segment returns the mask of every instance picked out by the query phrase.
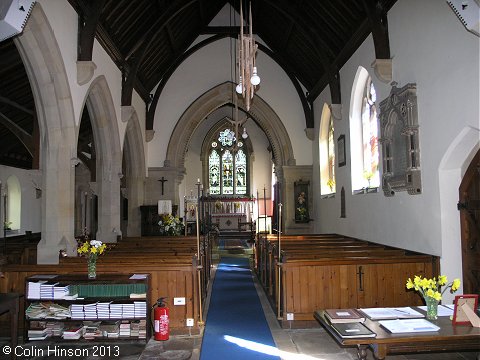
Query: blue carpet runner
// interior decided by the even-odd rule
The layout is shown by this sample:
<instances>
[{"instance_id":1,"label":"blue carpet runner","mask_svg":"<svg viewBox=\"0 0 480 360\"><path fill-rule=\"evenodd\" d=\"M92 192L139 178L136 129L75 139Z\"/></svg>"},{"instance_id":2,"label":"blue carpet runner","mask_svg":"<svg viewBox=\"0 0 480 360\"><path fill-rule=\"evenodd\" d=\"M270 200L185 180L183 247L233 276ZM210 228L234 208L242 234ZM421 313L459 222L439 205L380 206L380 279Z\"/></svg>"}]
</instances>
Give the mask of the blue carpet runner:
<instances>
[{"instance_id":1,"label":"blue carpet runner","mask_svg":"<svg viewBox=\"0 0 480 360\"><path fill-rule=\"evenodd\" d=\"M222 257L215 275L202 343L200 356L200 360L214 360L219 359L233 360L237 359L244 360L269 360L280 359L267 322L256 290L253 281L247 258L226 258Z\"/></svg>"}]
</instances>

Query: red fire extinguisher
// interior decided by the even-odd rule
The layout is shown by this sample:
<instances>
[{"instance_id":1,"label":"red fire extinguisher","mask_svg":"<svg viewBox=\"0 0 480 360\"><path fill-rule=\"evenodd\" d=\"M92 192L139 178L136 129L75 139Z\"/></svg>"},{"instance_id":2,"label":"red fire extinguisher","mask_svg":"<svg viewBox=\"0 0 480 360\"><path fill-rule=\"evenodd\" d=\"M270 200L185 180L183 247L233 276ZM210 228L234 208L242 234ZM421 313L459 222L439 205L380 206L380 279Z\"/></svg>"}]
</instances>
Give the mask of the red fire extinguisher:
<instances>
[{"instance_id":1,"label":"red fire extinguisher","mask_svg":"<svg viewBox=\"0 0 480 360\"><path fill-rule=\"evenodd\" d=\"M165 298L163 297L158 299L156 305L154 305L154 339L158 341L164 341L169 339L169 310L167 306L166 308L165 302Z\"/></svg>"}]
</instances>

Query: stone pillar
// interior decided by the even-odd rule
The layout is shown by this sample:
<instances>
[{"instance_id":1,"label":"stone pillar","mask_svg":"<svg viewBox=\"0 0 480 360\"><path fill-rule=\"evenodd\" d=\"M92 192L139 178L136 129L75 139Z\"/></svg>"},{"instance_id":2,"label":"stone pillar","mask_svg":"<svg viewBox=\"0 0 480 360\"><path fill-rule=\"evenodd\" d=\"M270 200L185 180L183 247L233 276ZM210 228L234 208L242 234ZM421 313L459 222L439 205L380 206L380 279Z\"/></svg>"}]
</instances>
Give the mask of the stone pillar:
<instances>
[{"instance_id":1,"label":"stone pillar","mask_svg":"<svg viewBox=\"0 0 480 360\"><path fill-rule=\"evenodd\" d=\"M122 236L120 221L120 184L121 168L116 166L111 165L107 166L97 159L100 164L97 164L98 205L98 230L95 238L106 243L113 243L117 241L117 236ZM100 179L98 176L100 173Z\"/></svg>"},{"instance_id":2,"label":"stone pillar","mask_svg":"<svg viewBox=\"0 0 480 360\"><path fill-rule=\"evenodd\" d=\"M283 202L282 212L283 216L284 228L285 233L312 233L313 229L313 225L312 222L304 223L295 223L295 208L296 204L294 184L300 180L309 182L310 186L308 190L308 206L310 217L314 212L312 181L312 165L298 165L296 166L283 166L283 180L282 184Z\"/></svg>"},{"instance_id":3,"label":"stone pillar","mask_svg":"<svg viewBox=\"0 0 480 360\"><path fill-rule=\"evenodd\" d=\"M70 154L75 154L74 149L69 146L74 143L72 138L70 143L66 138L60 139L67 131L62 134L50 134L50 142L55 145L49 146L45 145L46 149L42 153L44 166L43 171L42 214L42 238L37 247L37 264L59 264L59 252L61 249L66 250L67 254L71 256L76 254L76 242L74 238L74 199L75 165Z\"/></svg>"},{"instance_id":4,"label":"stone pillar","mask_svg":"<svg viewBox=\"0 0 480 360\"><path fill-rule=\"evenodd\" d=\"M134 177L127 177L126 183L127 183L128 214L127 236L141 236L141 218L140 207L144 202L144 178Z\"/></svg>"}]
</instances>

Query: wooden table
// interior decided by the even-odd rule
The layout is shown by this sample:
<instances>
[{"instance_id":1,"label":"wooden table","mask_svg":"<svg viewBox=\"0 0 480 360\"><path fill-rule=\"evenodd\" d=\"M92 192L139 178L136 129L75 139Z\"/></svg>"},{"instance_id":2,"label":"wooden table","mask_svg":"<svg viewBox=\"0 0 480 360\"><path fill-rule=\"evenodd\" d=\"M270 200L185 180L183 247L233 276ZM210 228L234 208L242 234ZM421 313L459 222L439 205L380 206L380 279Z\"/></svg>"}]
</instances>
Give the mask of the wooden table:
<instances>
[{"instance_id":1,"label":"wooden table","mask_svg":"<svg viewBox=\"0 0 480 360\"><path fill-rule=\"evenodd\" d=\"M14 350L17 345L18 339L18 322L19 304L20 294L16 293L0 293L0 314L8 312L10 313L11 333L11 358L15 360L15 352Z\"/></svg>"},{"instance_id":2,"label":"wooden table","mask_svg":"<svg viewBox=\"0 0 480 360\"><path fill-rule=\"evenodd\" d=\"M438 332L393 334L384 329L378 322L367 319L364 324L370 329L378 335L374 338L353 338L345 339L341 338L331 326L328 320L325 319L323 310L318 310L314 312L314 316L338 343L343 346L356 346L358 349L358 359L363 360L367 359L367 349L370 347L376 359L385 359L387 354L398 353L408 353L429 352L452 351L480 350L480 328L475 328L470 325L457 325L453 326L449 317L440 317L432 322L441 328ZM423 310L415 309L421 312Z\"/></svg>"}]
</instances>

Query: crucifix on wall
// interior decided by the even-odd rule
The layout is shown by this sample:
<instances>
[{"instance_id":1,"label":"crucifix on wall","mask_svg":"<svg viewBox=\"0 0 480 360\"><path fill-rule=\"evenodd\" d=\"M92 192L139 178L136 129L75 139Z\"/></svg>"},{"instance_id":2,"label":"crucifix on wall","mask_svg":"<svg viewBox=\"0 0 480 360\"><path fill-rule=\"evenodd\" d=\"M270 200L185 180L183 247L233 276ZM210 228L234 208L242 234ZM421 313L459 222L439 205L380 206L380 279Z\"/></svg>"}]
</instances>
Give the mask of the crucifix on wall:
<instances>
[{"instance_id":1,"label":"crucifix on wall","mask_svg":"<svg viewBox=\"0 0 480 360\"><path fill-rule=\"evenodd\" d=\"M162 175L162 178L157 181L161 182L161 195L164 195L164 183L169 180L165 179Z\"/></svg>"}]
</instances>

